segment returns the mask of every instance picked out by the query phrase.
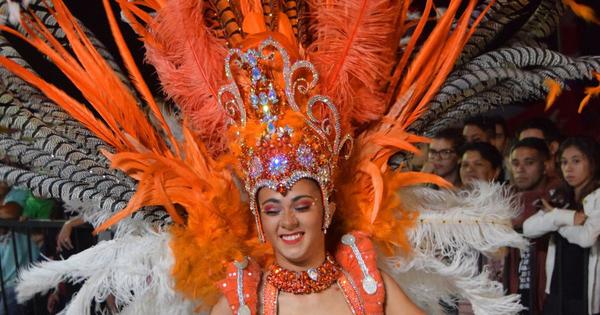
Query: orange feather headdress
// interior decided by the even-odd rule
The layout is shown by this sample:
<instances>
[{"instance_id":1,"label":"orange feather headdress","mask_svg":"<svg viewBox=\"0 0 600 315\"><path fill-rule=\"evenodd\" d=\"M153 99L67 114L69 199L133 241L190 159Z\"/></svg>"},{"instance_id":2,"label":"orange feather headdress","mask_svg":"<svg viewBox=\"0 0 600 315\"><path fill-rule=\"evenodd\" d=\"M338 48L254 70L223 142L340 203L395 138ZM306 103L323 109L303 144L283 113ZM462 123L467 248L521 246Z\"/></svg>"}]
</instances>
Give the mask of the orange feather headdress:
<instances>
[{"instance_id":1,"label":"orange feather headdress","mask_svg":"<svg viewBox=\"0 0 600 315\"><path fill-rule=\"evenodd\" d=\"M328 228L333 214L328 201L333 188L333 178L336 172L340 153L350 153L351 137L342 133L338 111L330 99L324 96L315 94L314 90L317 86L318 75L313 65L307 61L301 60L292 63L291 56L281 43L271 38L267 38L254 48L248 48L245 52L239 49L231 49L225 60L225 73L230 83L220 88L218 102L225 107L231 119L229 138L231 152L239 161L239 170L243 177L245 188L250 197L250 208L256 220L260 239L264 240L255 196L260 188L267 187L285 194L299 179L308 178L315 180L321 188L324 208L324 229Z\"/></svg>"}]
</instances>

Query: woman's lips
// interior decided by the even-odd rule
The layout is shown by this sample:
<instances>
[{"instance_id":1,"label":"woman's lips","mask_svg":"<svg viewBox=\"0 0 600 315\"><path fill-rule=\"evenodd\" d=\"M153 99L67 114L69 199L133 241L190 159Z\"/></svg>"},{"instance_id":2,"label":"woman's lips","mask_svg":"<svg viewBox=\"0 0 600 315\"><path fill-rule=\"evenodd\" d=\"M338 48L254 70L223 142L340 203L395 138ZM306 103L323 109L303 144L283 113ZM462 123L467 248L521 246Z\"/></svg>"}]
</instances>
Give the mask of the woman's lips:
<instances>
[{"instance_id":1,"label":"woman's lips","mask_svg":"<svg viewBox=\"0 0 600 315\"><path fill-rule=\"evenodd\" d=\"M302 239L304 235L304 232L299 232L291 234L286 234L280 235L281 240L286 244L289 245L293 245L299 243Z\"/></svg>"}]
</instances>

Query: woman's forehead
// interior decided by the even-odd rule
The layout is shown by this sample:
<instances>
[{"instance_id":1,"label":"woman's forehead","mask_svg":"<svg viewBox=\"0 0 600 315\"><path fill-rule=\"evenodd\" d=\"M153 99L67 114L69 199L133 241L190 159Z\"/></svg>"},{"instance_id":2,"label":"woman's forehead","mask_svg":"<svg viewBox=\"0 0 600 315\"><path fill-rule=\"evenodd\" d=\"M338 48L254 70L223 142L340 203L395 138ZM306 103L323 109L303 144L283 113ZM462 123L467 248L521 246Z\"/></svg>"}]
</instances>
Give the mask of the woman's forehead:
<instances>
[{"instance_id":1,"label":"woman's forehead","mask_svg":"<svg viewBox=\"0 0 600 315\"><path fill-rule=\"evenodd\" d=\"M574 146L570 146L566 148L565 149L562 154L563 157L585 157L585 154L578 148Z\"/></svg>"},{"instance_id":2,"label":"woman's forehead","mask_svg":"<svg viewBox=\"0 0 600 315\"><path fill-rule=\"evenodd\" d=\"M295 183L292 187L283 194L276 190L266 187L261 188L258 193L258 198L263 200L273 198L280 200L286 199L292 199L298 196L305 195L312 197L316 199L320 196L320 189L317 183L313 180L304 178Z\"/></svg>"}]
</instances>

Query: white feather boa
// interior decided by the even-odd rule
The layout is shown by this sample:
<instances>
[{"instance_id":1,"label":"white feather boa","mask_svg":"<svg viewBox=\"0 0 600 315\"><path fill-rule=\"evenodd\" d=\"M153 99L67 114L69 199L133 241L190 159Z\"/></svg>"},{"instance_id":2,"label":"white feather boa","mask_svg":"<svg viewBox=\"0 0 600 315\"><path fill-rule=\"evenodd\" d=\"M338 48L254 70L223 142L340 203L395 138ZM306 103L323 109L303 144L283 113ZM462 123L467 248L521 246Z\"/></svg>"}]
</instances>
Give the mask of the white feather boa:
<instances>
[{"instance_id":1,"label":"white feather boa","mask_svg":"<svg viewBox=\"0 0 600 315\"><path fill-rule=\"evenodd\" d=\"M416 226L409 234L413 249L411 256L383 257L380 261L380 267L392 275L410 297L430 314L443 314L439 301L443 300L450 305L454 304L453 298L460 297L469 301L472 305L475 314L515 314L522 310L518 295L505 295L501 283L490 280L487 270L479 271L479 261L480 253L489 254L496 253L504 247L524 247L528 242L511 228L511 220L517 213L517 202L507 189L499 185L478 182L470 191L435 190L427 188L415 188L401 194L406 205L420 213Z\"/></svg>"},{"instance_id":2,"label":"white feather boa","mask_svg":"<svg viewBox=\"0 0 600 315\"><path fill-rule=\"evenodd\" d=\"M62 313L66 315L89 315L92 309L92 301L103 302L110 295L114 296L117 307L123 310L119 314L191 314L196 305L178 295L173 288L173 280L170 274L174 261L169 245L170 235L166 232L156 232L149 229L141 228L138 234L128 234L114 240L101 242L94 246L63 261L50 261L39 264L21 272L17 292L18 301L30 300L36 293L49 291L62 281L83 282L82 287Z\"/></svg>"}]
</instances>

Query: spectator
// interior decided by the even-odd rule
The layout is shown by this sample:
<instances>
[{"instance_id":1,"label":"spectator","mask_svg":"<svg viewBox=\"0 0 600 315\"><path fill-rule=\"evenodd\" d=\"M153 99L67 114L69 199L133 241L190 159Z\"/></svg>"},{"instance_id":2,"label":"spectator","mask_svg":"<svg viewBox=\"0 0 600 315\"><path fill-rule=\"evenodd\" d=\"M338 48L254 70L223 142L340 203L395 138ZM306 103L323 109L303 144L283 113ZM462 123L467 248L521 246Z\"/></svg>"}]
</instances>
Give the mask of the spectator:
<instances>
[{"instance_id":1,"label":"spectator","mask_svg":"<svg viewBox=\"0 0 600 315\"><path fill-rule=\"evenodd\" d=\"M546 264L547 279L545 289L548 295L544 305L543 314L600 314L600 270L599 254L600 244L597 239L600 232L600 186L599 165L600 153L597 145L593 140L585 138L570 138L561 144L558 151L563 182L563 192L567 203L560 208L552 202L544 201L544 210L538 212L523 223L523 231L526 236L535 237L551 233Z\"/></svg>"},{"instance_id":2,"label":"spectator","mask_svg":"<svg viewBox=\"0 0 600 315\"><path fill-rule=\"evenodd\" d=\"M55 255L58 255L57 259L65 259L95 244L95 238L90 232L92 228L90 225L83 220L82 216L74 216L64 223L60 231L56 236L55 251ZM63 309L68 304L72 297L80 288L82 284L65 281L58 284L56 288L49 293L47 304L47 309L50 314L54 314ZM88 224L90 229L84 229L76 230L75 228L85 224ZM99 236L101 237L107 232L104 232Z\"/></svg>"},{"instance_id":3,"label":"spectator","mask_svg":"<svg viewBox=\"0 0 600 315\"><path fill-rule=\"evenodd\" d=\"M465 144L461 149L460 176L463 187L468 189L470 185L477 181L482 181L493 182L497 180L501 173L503 158L496 148L491 144L487 142L473 142ZM505 253L501 251L497 253L493 253L493 257L485 257L480 261L482 269L486 264L492 279L501 281L501 276L503 268L503 262L501 258ZM464 301L458 302L459 314L464 315L470 315L474 313L469 304Z\"/></svg>"},{"instance_id":4,"label":"spectator","mask_svg":"<svg viewBox=\"0 0 600 315\"><path fill-rule=\"evenodd\" d=\"M452 129L445 129L438 132L432 137L428 152L428 160L422 171L431 172L443 178L457 187L461 186L460 178L458 170L459 168L459 155L458 150L463 145L464 140L460 129Z\"/></svg>"},{"instance_id":5,"label":"spectator","mask_svg":"<svg viewBox=\"0 0 600 315\"><path fill-rule=\"evenodd\" d=\"M25 314L24 308L16 302L15 285L19 268L26 265L31 261L37 260L39 253L39 247L25 234L17 232L0 231L0 259L4 292L0 296L0 315L18 315ZM0 219L11 220L19 219L22 214L26 194L22 194L19 189L12 188L3 198L0 210ZM3 185L2 191L7 191L5 184ZM3 307L6 302L7 310ZM28 250L31 249L31 257Z\"/></svg>"},{"instance_id":6,"label":"spectator","mask_svg":"<svg viewBox=\"0 0 600 315\"><path fill-rule=\"evenodd\" d=\"M516 143L511 149L509 161L511 177L511 181L519 196L522 204L522 210L519 216L513 220L513 226L518 232L522 231L522 222L538 211L541 198L549 199L549 194L555 187L550 187L547 178L546 173L550 163L550 152L546 144L543 140L535 138L526 138ZM546 251L548 247L548 237L533 238L531 245L523 250L515 249L510 249L505 265L505 286L510 293L519 293L521 297L521 303L528 309L521 314L540 314L544 302L545 268Z\"/></svg>"},{"instance_id":7,"label":"spectator","mask_svg":"<svg viewBox=\"0 0 600 315\"><path fill-rule=\"evenodd\" d=\"M519 141L511 148L510 159L511 181L518 191L535 191L546 187L546 174L551 163L550 156L550 152L546 144L543 140L535 138L526 138Z\"/></svg>"},{"instance_id":8,"label":"spectator","mask_svg":"<svg viewBox=\"0 0 600 315\"><path fill-rule=\"evenodd\" d=\"M499 116L493 116L489 118L494 125L495 129L495 133L493 138L491 142L498 150L503 156L506 152L506 148L507 150L509 136L508 127L506 121L503 117Z\"/></svg>"},{"instance_id":9,"label":"spectator","mask_svg":"<svg viewBox=\"0 0 600 315\"><path fill-rule=\"evenodd\" d=\"M502 156L494 146L489 143L483 142L475 142L471 143L468 143L462 148L461 153L462 151L460 166L460 178L463 185L468 185L477 180L482 181L496 181L500 175L502 167Z\"/></svg>"},{"instance_id":10,"label":"spectator","mask_svg":"<svg viewBox=\"0 0 600 315\"><path fill-rule=\"evenodd\" d=\"M540 117L529 121L520 127L517 136L518 140L521 140L525 138L536 138L543 139L548 145L551 155L551 161L556 161L556 155L561 139L561 135L559 130L553 122L549 119ZM554 164L551 163L548 172L549 180L559 180L559 176Z\"/></svg>"},{"instance_id":11,"label":"spectator","mask_svg":"<svg viewBox=\"0 0 600 315\"><path fill-rule=\"evenodd\" d=\"M17 218L21 216L26 203L28 191L14 187L8 189L8 187L5 183L4 185L8 191L4 197L3 202L1 208L3 215L7 218Z\"/></svg>"},{"instance_id":12,"label":"spectator","mask_svg":"<svg viewBox=\"0 0 600 315\"><path fill-rule=\"evenodd\" d=\"M468 143L477 142L486 142L490 143L494 139L495 135L495 126L493 122L488 118L483 116L476 116L466 120L465 124L462 131L464 138Z\"/></svg>"}]
</instances>

